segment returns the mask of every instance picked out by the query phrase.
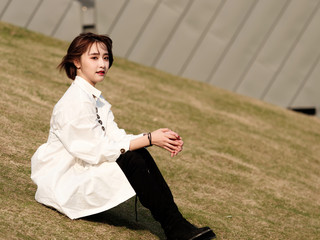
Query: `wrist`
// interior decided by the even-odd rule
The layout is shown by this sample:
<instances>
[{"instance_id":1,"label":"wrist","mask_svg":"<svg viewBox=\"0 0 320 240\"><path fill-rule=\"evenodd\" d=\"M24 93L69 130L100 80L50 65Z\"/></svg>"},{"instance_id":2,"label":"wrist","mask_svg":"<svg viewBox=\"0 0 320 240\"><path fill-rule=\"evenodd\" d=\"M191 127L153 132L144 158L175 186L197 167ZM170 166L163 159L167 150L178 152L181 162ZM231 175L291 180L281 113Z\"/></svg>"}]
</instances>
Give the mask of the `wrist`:
<instances>
[{"instance_id":1,"label":"wrist","mask_svg":"<svg viewBox=\"0 0 320 240\"><path fill-rule=\"evenodd\" d=\"M151 132L147 132L149 133L143 133L143 136L147 136L147 141L148 139L149 145L146 147L153 146L152 141L152 136Z\"/></svg>"},{"instance_id":2,"label":"wrist","mask_svg":"<svg viewBox=\"0 0 320 240\"><path fill-rule=\"evenodd\" d=\"M147 132L149 133L146 135L148 135L149 145L150 146L154 145L152 143L152 136L151 132Z\"/></svg>"}]
</instances>

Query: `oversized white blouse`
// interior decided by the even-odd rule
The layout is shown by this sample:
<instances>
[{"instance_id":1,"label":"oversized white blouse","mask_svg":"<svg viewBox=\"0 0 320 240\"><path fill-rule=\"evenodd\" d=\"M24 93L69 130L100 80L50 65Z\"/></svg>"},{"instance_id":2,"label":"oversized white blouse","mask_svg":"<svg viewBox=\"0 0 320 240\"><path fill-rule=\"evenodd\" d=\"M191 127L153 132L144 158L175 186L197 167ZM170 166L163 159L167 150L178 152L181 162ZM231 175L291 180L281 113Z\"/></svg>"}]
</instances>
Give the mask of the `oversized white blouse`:
<instances>
[{"instance_id":1,"label":"oversized white blouse","mask_svg":"<svg viewBox=\"0 0 320 240\"><path fill-rule=\"evenodd\" d=\"M129 150L130 141L142 135L129 135L123 130L118 128L111 110L111 105L101 96L101 92L78 75L74 81L63 96L54 107L50 123L49 136L47 142L39 147L31 159L31 178L37 186L35 197L36 201L56 209L70 218L75 219L107 210L131 198L135 193L116 161L121 154Z\"/></svg>"}]
</instances>

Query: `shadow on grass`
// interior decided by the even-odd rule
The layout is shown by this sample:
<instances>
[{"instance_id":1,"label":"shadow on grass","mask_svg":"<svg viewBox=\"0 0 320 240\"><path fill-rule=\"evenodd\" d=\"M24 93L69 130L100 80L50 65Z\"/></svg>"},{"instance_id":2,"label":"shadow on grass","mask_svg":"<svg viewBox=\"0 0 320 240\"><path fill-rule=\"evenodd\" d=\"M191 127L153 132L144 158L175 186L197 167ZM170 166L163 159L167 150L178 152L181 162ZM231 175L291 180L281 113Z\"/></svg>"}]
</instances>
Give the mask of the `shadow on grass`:
<instances>
[{"instance_id":1,"label":"shadow on grass","mask_svg":"<svg viewBox=\"0 0 320 240\"><path fill-rule=\"evenodd\" d=\"M149 210L145 208L138 202L137 210L138 212L138 221L136 221L134 202L134 198L127 201L107 211L96 214L82 218L80 219L87 221L102 223L118 227L125 227L131 230L145 230L150 231L153 235L157 236L161 240L165 240L166 238L164 234L160 224L156 221L154 219L151 214Z\"/></svg>"}]
</instances>

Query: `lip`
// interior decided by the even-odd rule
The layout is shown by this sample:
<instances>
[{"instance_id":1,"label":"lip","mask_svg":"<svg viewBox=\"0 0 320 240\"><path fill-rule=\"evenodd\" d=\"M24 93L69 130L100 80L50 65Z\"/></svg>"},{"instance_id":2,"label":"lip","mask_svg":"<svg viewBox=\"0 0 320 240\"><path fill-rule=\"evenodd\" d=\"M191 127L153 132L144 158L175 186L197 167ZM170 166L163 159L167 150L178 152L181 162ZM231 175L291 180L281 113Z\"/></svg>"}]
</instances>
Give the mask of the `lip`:
<instances>
[{"instance_id":1,"label":"lip","mask_svg":"<svg viewBox=\"0 0 320 240\"><path fill-rule=\"evenodd\" d=\"M101 76L104 76L105 75L105 71L98 71L97 74Z\"/></svg>"}]
</instances>

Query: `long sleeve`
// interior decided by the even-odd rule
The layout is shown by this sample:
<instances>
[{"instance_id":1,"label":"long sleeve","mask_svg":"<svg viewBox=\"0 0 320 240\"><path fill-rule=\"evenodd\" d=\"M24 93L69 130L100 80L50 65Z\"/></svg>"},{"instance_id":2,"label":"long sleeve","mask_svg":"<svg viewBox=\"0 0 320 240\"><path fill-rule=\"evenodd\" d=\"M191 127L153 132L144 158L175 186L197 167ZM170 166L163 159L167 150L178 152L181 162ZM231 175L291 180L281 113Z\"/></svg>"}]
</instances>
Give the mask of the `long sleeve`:
<instances>
[{"instance_id":1,"label":"long sleeve","mask_svg":"<svg viewBox=\"0 0 320 240\"><path fill-rule=\"evenodd\" d=\"M117 142L112 140L106 136L99 135L100 127L90 121L87 116L73 121L67 124L59 131L58 130L56 134L68 152L75 157L80 159L88 163L93 164L97 164L106 161L114 161L118 158L122 151L128 151L130 144L130 138L125 138Z\"/></svg>"},{"instance_id":2,"label":"long sleeve","mask_svg":"<svg viewBox=\"0 0 320 240\"><path fill-rule=\"evenodd\" d=\"M91 164L98 164L105 161L115 162L121 153L129 150L131 140L137 136L131 135L127 135L124 130L118 128L114 120L113 114L109 108L107 110L108 114L106 114L106 127L105 131L102 130L97 118L94 107L92 102L82 102L75 104L70 104L62 107L53 114L52 124L54 133L64 146L67 151L74 157Z\"/></svg>"}]
</instances>

